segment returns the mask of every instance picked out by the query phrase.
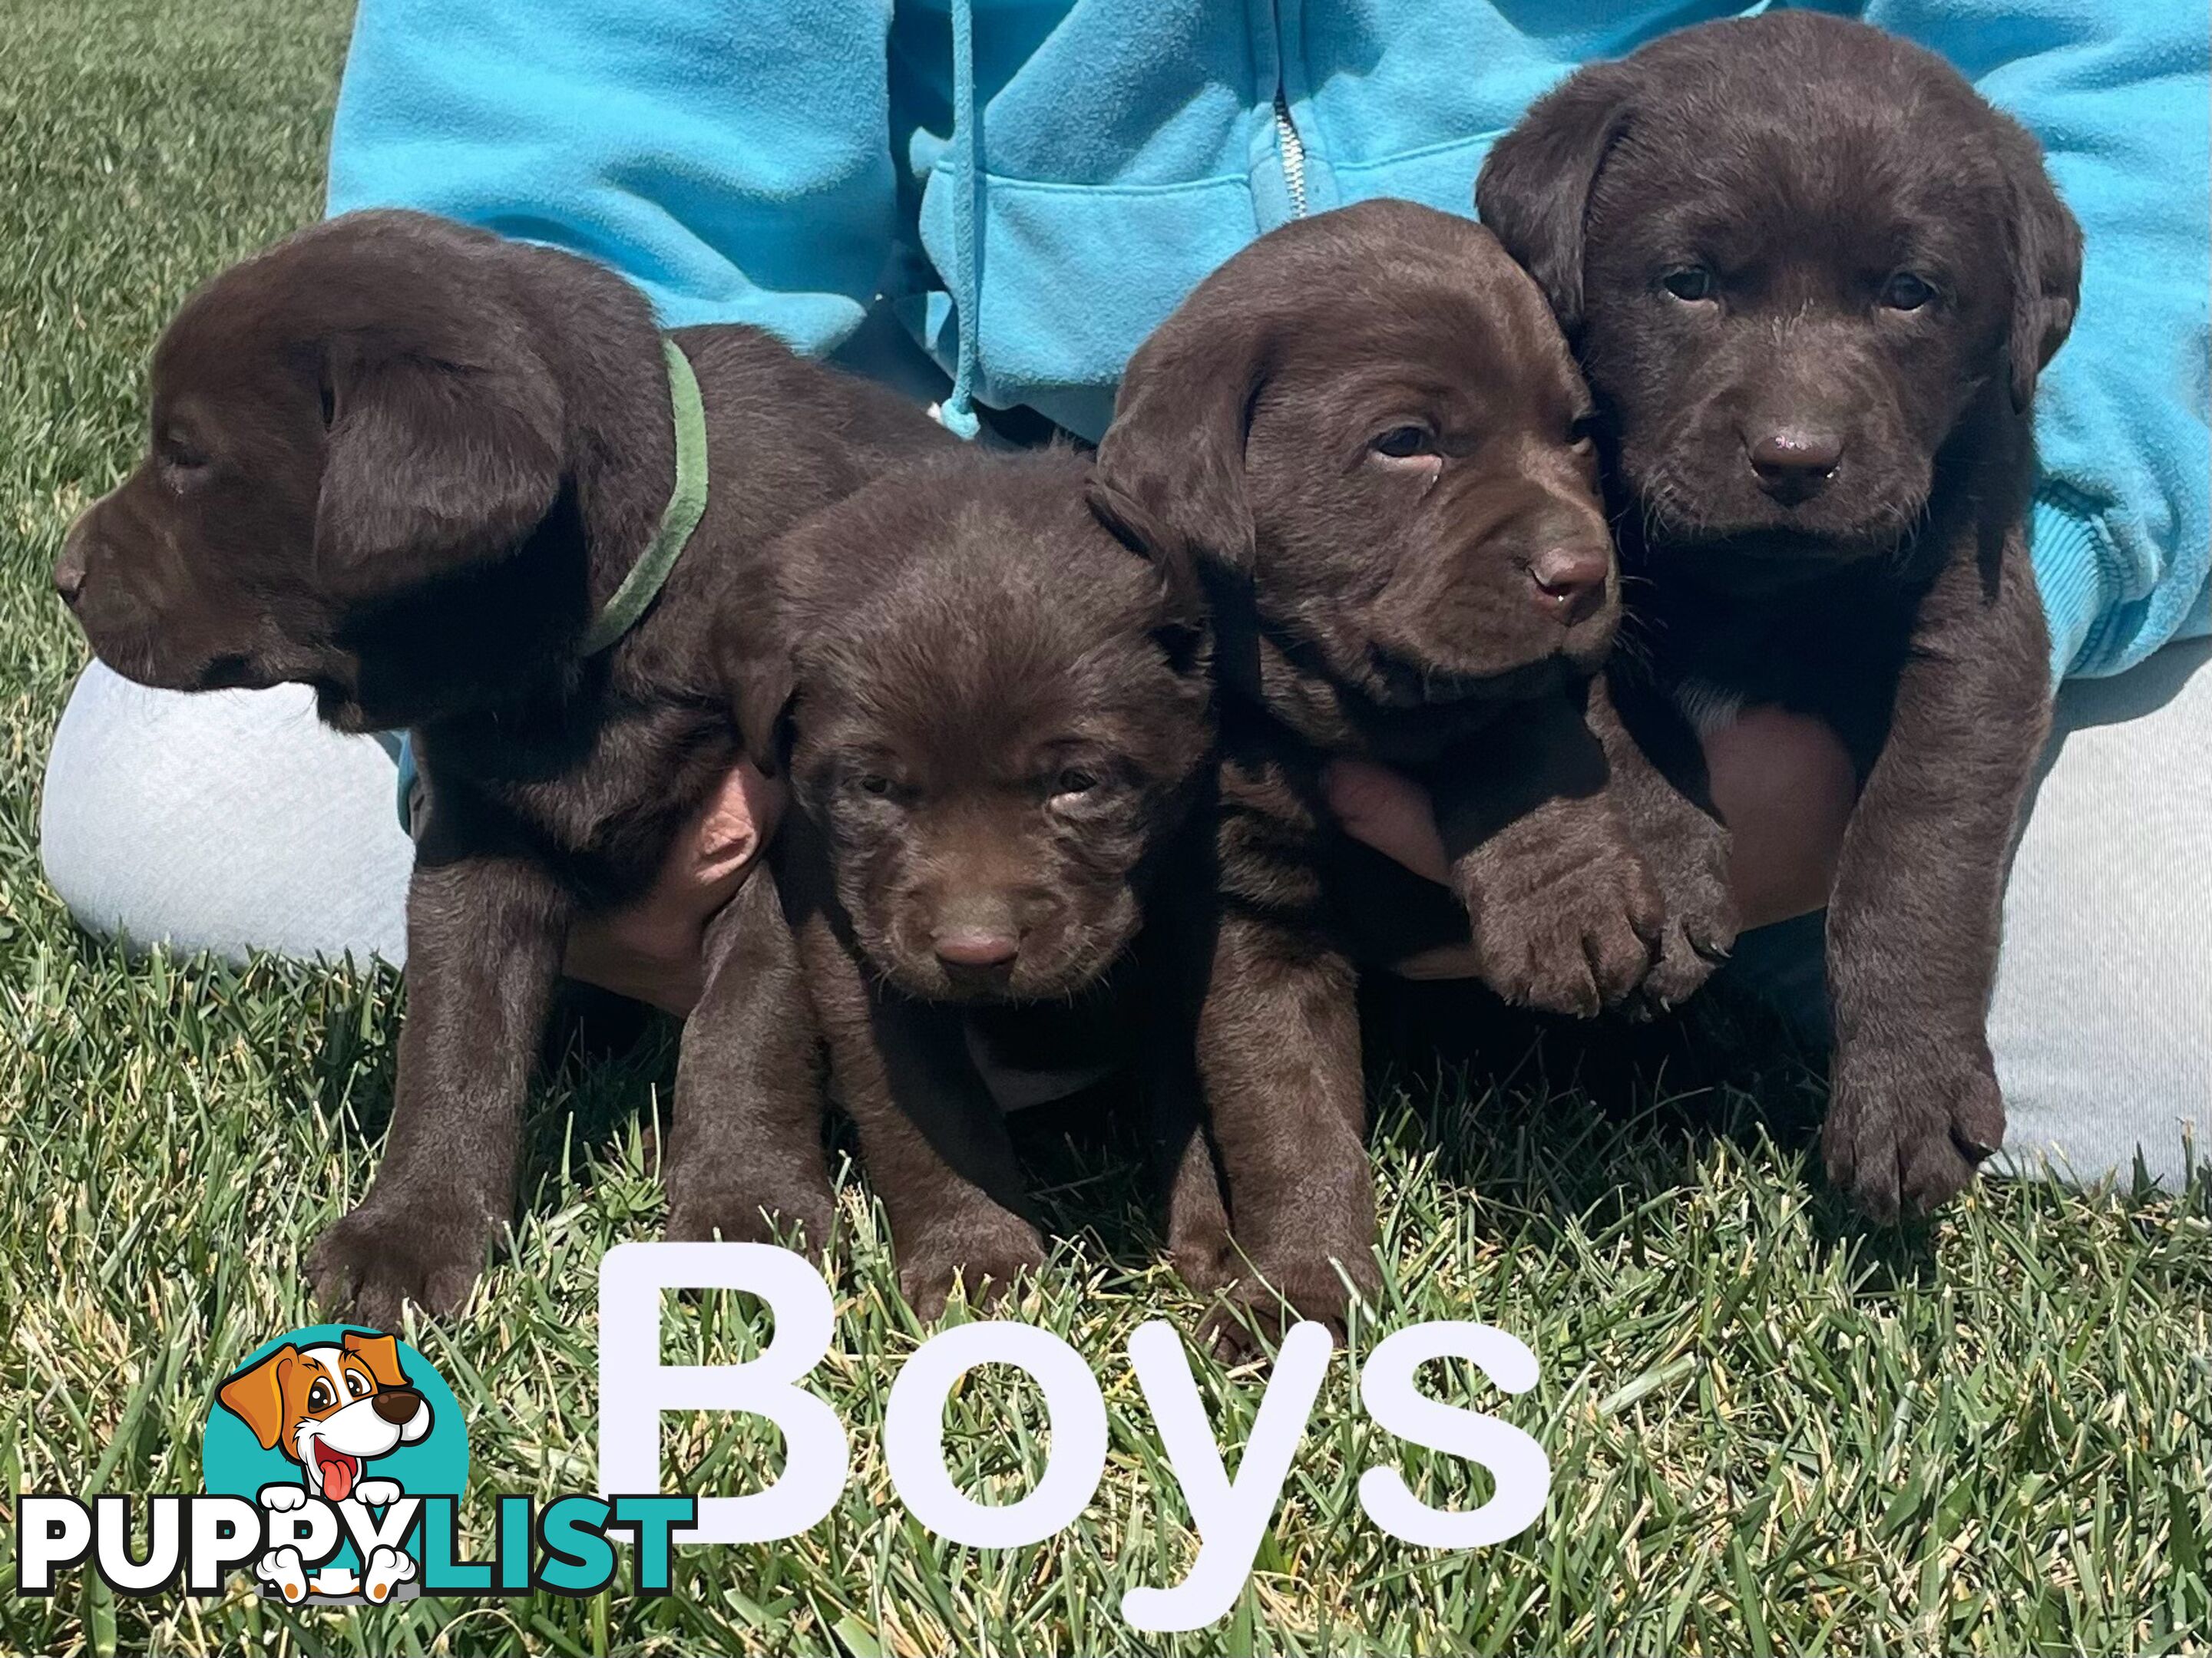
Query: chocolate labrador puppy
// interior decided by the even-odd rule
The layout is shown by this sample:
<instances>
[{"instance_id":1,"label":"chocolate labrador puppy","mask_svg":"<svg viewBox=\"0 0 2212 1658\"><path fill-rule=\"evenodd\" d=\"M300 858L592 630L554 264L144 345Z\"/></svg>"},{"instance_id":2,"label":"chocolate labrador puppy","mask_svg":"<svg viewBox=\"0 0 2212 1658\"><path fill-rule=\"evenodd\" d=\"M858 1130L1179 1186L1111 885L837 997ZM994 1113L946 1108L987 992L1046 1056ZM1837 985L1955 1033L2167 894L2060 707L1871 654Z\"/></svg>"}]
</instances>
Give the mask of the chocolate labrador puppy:
<instances>
[{"instance_id":1,"label":"chocolate labrador puppy","mask_svg":"<svg viewBox=\"0 0 2212 1658\"><path fill-rule=\"evenodd\" d=\"M1863 780L1830 898L1826 956L1837 1040L1824 1147L1831 1178L1876 1218L1930 1209L1959 1191L2002 1139L2002 1106L1984 1035L2008 842L2048 721L2048 643L2021 529L2033 471L2029 410L2038 374L2066 337L2078 299L2081 242L2029 136L1936 56L1863 24L1793 11L1697 27L1573 76L1495 147L1478 184L1480 213L1546 288L1598 396L1627 567L1639 578L1620 688L1654 752L1695 756L1689 722L1725 721L1743 703L1773 703L1820 716L1842 735Z\"/></svg>"},{"instance_id":2,"label":"chocolate labrador puppy","mask_svg":"<svg viewBox=\"0 0 2212 1658\"><path fill-rule=\"evenodd\" d=\"M755 330L690 328L672 336L704 404L704 508L658 596L611 644L593 638L678 496L679 369L636 289L590 261L409 213L373 211L315 226L220 276L186 301L154 355L150 452L74 526L55 578L101 659L142 683L185 690L299 682L314 688L322 720L346 732L412 727L428 792L409 901L408 1002L386 1161L367 1199L315 1244L307 1268L325 1300L388 1326L405 1299L442 1312L462 1302L512 1207L524 1089L573 917L637 895L677 833L740 757L736 710L745 675L775 659L757 619L769 538L903 457L953 440L890 394L805 362ZM668 1169L672 1236L763 1236L766 1211L797 1219L819 1243L831 1218L806 1001L772 882L756 878L708 931L706 993L686 1029Z\"/></svg>"},{"instance_id":3,"label":"chocolate labrador puppy","mask_svg":"<svg viewBox=\"0 0 2212 1658\"><path fill-rule=\"evenodd\" d=\"M1138 949L1160 869L1172 859L1209 748L1208 690L1200 618L1178 607L1161 573L1097 522L1086 501L1087 461L1060 450L1019 457L964 452L885 478L804 524L775 550L779 634L792 644L783 679L759 681L745 720L750 748L785 755L798 807L775 853L830 1060L834 1092L860 1128L863 1167L890 1215L906 1298L927 1319L940 1311L958 1278L972 1295L1042 1264L1044 1245L1027 1215L1005 1125L971 1055L975 1019L1052 1023L1084 999L1142 993ZM1194 1149L1194 1192L1213 1181Z\"/></svg>"},{"instance_id":4,"label":"chocolate labrador puppy","mask_svg":"<svg viewBox=\"0 0 2212 1658\"><path fill-rule=\"evenodd\" d=\"M1094 500L1126 536L1205 590L1214 623L1221 713L1217 901L1189 910L1207 929L1176 954L1196 963L1197 1061L1237 1244L1251 1265L1231 1305L1342 1324L1347 1291L1376 1283L1353 964L1472 933L1488 982L1515 1001L1585 1013L1634 993L1661 961L1686 989L1708 965L1685 935L1670 954L1663 898L1631 843L1586 708L1587 687L1613 641L1619 592L1588 424L1589 395L1540 291L1477 224L1405 203L1376 201L1290 224L1260 239L1206 280L1132 359L1097 461ZM1368 755L1425 771L1452 851L1457 906L1340 834L1322 805L1318 774L1333 755Z\"/></svg>"}]
</instances>

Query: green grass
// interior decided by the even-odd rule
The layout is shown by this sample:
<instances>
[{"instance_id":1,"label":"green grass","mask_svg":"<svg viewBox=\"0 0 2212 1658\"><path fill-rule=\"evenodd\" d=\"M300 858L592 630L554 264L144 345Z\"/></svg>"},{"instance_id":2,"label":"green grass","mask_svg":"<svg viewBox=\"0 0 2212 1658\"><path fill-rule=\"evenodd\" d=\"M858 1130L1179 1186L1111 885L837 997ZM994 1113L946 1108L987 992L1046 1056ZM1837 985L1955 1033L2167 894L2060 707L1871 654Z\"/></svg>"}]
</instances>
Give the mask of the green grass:
<instances>
[{"instance_id":1,"label":"green grass","mask_svg":"<svg viewBox=\"0 0 2212 1658\"><path fill-rule=\"evenodd\" d=\"M1130 1330L1161 1313L1191 1328L1200 1310L1151 1260L1133 1180L1114 1148L1047 1149L1048 1200L1066 1243L1018 1313L1067 1335L1102 1370L1114 1432L1106 1480L1076 1527L1039 1547L995 1554L941 1545L919 1531L890 1495L878 1434L889 1382L921 1334L897 1303L878 1214L851 1193L838 1280L840 1348L817 1378L854 1434L854 1480L833 1516L790 1545L686 1552L673 1596L428 1602L375 1612L292 1614L238 1590L219 1601L118 1600L72 1573L50 1603L0 1590L0 1649L33 1651L629 1652L1279 1651L2206 1650L2212 1620L2205 1556L2212 1448L2212 1208L2202 1187L2179 1199L1985 1184L1927 1232L1888 1238L1856 1230L1820 1192L1801 1153L1818 1086L1787 1055L1735 1060L1679 1091L1662 1069L1581 1072L1516 1048L1459 1081L1382 1090L1376 1135L1389 1290L1380 1322L1477 1316L1518 1333L1543 1362L1541 1385L1516 1401L1446 1373L1435 1384L1536 1434L1555 1466L1549 1512L1510 1545L1439 1555L1385 1540L1356 1507L1358 1472L1395 1457L1437 1501L1474 1501L1484 1482L1457 1463L1406 1456L1367 1424L1340 1356L1240 1609L1202 1637L1144 1642L1117 1618L1123 1588L1179 1577L1193 1542L1121 1351ZM345 19L331 0L12 0L0 25L0 1137L11 1166L0 1190L0 1451L7 1490L192 1491L213 1386L252 1345L310 1318L294 1271L301 1248L364 1186L390 1093L395 986L388 976L123 957L76 934L37 871L40 765L82 646L44 584L67 520L125 467L139 441L141 362L165 314L198 277L313 213ZM541 1095L520 1242L464 1318L412 1335L471 1406L477 1526L491 1491L588 1490L594 1479L595 1264L612 1242L655 1236L662 1211L649 1134L671 1074L665 1042L618 1063L567 1066ZM1009 1495L1037 1469L1038 1400L1024 1385L979 1374L947 1412L949 1451L975 1491ZM775 1443L757 1423L672 1421L666 1444L708 1491L752 1489ZM745 1310L712 1299L670 1309L669 1354L742 1354L762 1333ZM1264 1372L1200 1365L1201 1388L1232 1440L1249 1424Z\"/></svg>"}]
</instances>

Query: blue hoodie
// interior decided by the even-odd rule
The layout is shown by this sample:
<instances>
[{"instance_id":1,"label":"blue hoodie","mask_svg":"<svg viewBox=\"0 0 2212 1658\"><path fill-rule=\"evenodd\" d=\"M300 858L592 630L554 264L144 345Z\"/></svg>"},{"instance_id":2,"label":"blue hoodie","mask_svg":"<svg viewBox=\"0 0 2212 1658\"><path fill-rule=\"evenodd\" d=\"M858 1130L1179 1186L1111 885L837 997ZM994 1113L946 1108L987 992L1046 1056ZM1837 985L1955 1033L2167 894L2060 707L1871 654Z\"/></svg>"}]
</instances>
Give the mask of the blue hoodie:
<instances>
[{"instance_id":1,"label":"blue hoodie","mask_svg":"<svg viewBox=\"0 0 2212 1658\"><path fill-rule=\"evenodd\" d=\"M332 143L329 209L410 205L599 257L644 286L668 325L732 319L765 325L805 351L828 352L850 337L880 294L953 379L947 423L972 431L972 404L1030 406L1082 435L1097 436L1131 350L1211 268L1284 219L1374 196L1400 196L1465 214L1485 151L1534 99L1585 60L1622 54L1671 27L1765 7L1694 0L361 0ZM1834 5L1937 50L2039 137L2087 244L2080 318L2039 392L2039 483L2031 534L2059 673L2115 673L2173 637L2212 632L2212 446L2208 446L2212 118L2203 0L1842 0Z\"/></svg>"}]
</instances>

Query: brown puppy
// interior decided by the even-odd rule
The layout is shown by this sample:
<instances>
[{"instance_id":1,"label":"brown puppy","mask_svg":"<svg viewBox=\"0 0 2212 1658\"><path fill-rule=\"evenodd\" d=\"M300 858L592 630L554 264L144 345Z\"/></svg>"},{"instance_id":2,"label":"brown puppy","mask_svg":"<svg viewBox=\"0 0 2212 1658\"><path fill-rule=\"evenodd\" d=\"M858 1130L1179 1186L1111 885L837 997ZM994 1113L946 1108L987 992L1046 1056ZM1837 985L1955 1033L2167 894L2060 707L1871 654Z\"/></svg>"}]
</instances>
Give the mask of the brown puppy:
<instances>
[{"instance_id":1,"label":"brown puppy","mask_svg":"<svg viewBox=\"0 0 2212 1658\"><path fill-rule=\"evenodd\" d=\"M768 538L903 456L952 440L891 395L806 363L755 330L692 328L676 335L706 406L708 491L703 517L651 609L608 649L586 653L583 635L656 533L677 474L671 369L645 299L591 262L410 213L353 215L307 230L219 276L186 302L155 353L150 453L75 526L55 577L101 658L143 683L188 690L295 681L315 688L323 720L344 732L411 726L428 788L409 905L408 1003L386 1157L370 1194L315 1245L308 1268L325 1298L389 1324L404 1298L443 1311L462 1301L511 1211L523 1092L572 917L637 894L677 830L740 757L733 710L749 665L771 656L755 620ZM709 931L707 991L687 1029L668 1173L673 1236L761 1236L763 1208L800 1220L819 1243L830 1221L805 996L771 881L755 880Z\"/></svg>"},{"instance_id":2,"label":"brown puppy","mask_svg":"<svg viewBox=\"0 0 2212 1658\"><path fill-rule=\"evenodd\" d=\"M1088 462L1064 451L1016 458L965 452L887 478L807 522L776 548L779 633L793 644L787 677L750 704L747 727L755 748L784 747L799 811L775 852L841 1101L859 1125L865 1169L890 1215L905 1296L923 1317L934 1316L961 1276L972 1293L1041 1264L1044 1246L1024 1207L1005 1127L969 1052L971 1017L1053 1018L1070 1002L1141 978L1132 958L1161 866L1172 858L1210 741L1202 629L1171 603L1159 572L1096 521L1085 501Z\"/></svg>"},{"instance_id":3,"label":"brown puppy","mask_svg":"<svg viewBox=\"0 0 2212 1658\"><path fill-rule=\"evenodd\" d=\"M1724 720L1743 702L1771 702L1820 715L1843 735L1864 780L1830 899L1827 963L1837 1042L1825 1147L1831 1177L1874 1217L1929 1209L1959 1190L2002 1139L2002 1107L1984 1037L2007 847L2048 718L2047 640L2021 530L2033 465L2028 412L2037 375L2069 330L2080 282L2080 233L2048 182L2035 142L1936 56L1864 25L1810 14L1780 13L1693 28L1574 76L1494 149L1477 190L1481 215L1545 286L1600 397L1630 567L1640 576L1623 705L1656 753L1695 756L1685 719Z\"/></svg>"},{"instance_id":4,"label":"brown puppy","mask_svg":"<svg viewBox=\"0 0 2212 1658\"><path fill-rule=\"evenodd\" d=\"M1248 1273L1238 1299L1342 1324L1346 1289L1376 1283L1352 955L1393 956L1472 930L1489 982L1520 1002L1589 1013L1637 990L1666 939L1663 908L1607 793L1606 758L1584 722L1583 690L1611 644L1619 606L1611 541L1600 507L1587 392L1541 295L1484 230L1468 221L1399 202L1373 202L1289 225L1262 238L1205 281L1132 359L1097 463L1097 501L1131 538L1204 586L1212 603L1222 704L1218 902L1183 953L1197 963L1198 1064ZM1322 761L1344 753L1431 768L1464 912L1336 832L1318 798ZM1684 940L1668 971L1692 983L1706 963Z\"/></svg>"}]
</instances>

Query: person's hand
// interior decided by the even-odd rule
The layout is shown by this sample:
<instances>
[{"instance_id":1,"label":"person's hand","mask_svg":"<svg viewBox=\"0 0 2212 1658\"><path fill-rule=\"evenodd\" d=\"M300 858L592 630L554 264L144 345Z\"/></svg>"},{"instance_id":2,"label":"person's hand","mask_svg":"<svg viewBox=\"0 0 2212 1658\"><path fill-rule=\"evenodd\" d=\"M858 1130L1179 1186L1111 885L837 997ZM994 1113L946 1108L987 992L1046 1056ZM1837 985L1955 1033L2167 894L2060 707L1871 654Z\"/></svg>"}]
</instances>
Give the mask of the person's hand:
<instances>
[{"instance_id":1,"label":"person's hand","mask_svg":"<svg viewBox=\"0 0 2212 1658\"><path fill-rule=\"evenodd\" d=\"M1820 908L1828 900L1846 822L1856 799L1856 779L1850 757L1834 732L1820 720L1770 707L1749 709L1704 742L1712 797L1731 831L1731 884L1746 931ZM1344 758L1330 763L1323 777L1329 805L1346 832L1418 873L1442 884L1448 879L1449 862L1425 790L1410 777L1370 762ZM1421 953L1397 964L1402 976L1430 979L1473 976L1472 952L1465 946L1447 946Z\"/></svg>"},{"instance_id":2,"label":"person's hand","mask_svg":"<svg viewBox=\"0 0 2212 1658\"><path fill-rule=\"evenodd\" d=\"M564 966L568 975L683 1016L688 1015L703 990L702 941L705 925L735 896L774 833L786 799L783 786L743 762L722 782L689 824L678 835L651 888L623 909L580 919L570 931Z\"/></svg>"},{"instance_id":3,"label":"person's hand","mask_svg":"<svg viewBox=\"0 0 2212 1658\"><path fill-rule=\"evenodd\" d=\"M1856 801L1858 781L1850 756L1832 729L1814 717L1758 706L1704 738L1712 799L1731 835L1730 881L1745 929L1770 925L1825 908L1833 884L1846 825Z\"/></svg>"}]
</instances>

